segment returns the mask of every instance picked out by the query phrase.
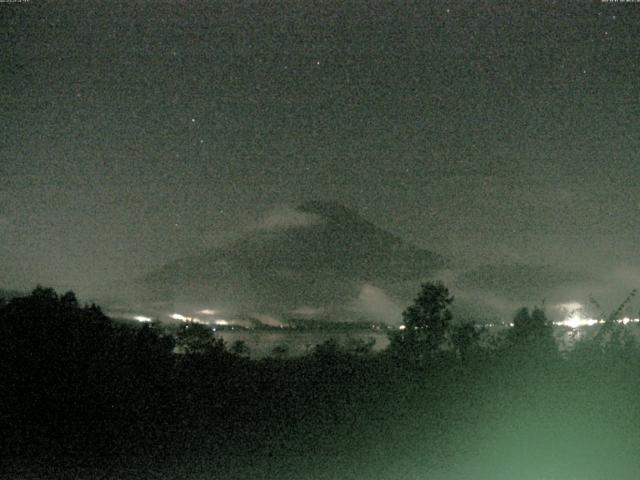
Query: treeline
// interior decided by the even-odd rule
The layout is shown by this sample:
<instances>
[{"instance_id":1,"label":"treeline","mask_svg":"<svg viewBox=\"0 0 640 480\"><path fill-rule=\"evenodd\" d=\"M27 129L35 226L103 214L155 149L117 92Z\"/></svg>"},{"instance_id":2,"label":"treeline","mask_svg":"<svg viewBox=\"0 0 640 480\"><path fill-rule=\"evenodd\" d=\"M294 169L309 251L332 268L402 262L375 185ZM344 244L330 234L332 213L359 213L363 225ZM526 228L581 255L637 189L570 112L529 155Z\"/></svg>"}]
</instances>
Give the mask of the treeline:
<instances>
[{"instance_id":1,"label":"treeline","mask_svg":"<svg viewBox=\"0 0 640 480\"><path fill-rule=\"evenodd\" d=\"M346 348L333 341L324 342L304 357L251 360L242 347L228 348L207 326L187 323L171 334L159 324L129 325L112 321L95 305L80 305L74 294L38 287L30 295L0 302L1 467L7 476L54 478L52 471L75 477L126 478L284 478L537 478L561 475L570 478L636 478L640 470L636 452L640 437L640 350L627 329L610 321L591 340L579 342L571 352L559 352L550 324L542 309L520 309L513 319L514 327L497 336L472 323L457 324L449 309L453 299L443 284L427 283L403 315L404 330L394 333L387 351L375 352L364 342Z\"/></svg>"}]
</instances>

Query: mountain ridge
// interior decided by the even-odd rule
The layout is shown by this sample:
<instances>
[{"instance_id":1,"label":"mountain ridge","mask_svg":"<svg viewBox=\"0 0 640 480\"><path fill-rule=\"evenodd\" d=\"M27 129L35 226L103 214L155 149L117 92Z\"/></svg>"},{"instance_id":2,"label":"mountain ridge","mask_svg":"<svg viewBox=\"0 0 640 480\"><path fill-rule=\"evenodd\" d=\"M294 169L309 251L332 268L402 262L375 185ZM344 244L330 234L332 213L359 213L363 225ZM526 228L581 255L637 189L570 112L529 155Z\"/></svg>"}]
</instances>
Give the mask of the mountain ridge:
<instances>
[{"instance_id":1,"label":"mountain ridge","mask_svg":"<svg viewBox=\"0 0 640 480\"><path fill-rule=\"evenodd\" d=\"M357 302L364 285L386 286L391 283L413 280L419 282L447 265L446 258L432 251L414 246L393 234L380 228L353 210L334 202L309 201L294 207L296 213L314 215L314 222L271 228L255 228L223 246L210 248L198 254L178 259L138 279L148 298L153 300L178 298L189 301L221 303L226 308L248 313L261 312L282 315L300 308L312 308L319 311L336 313L336 305L340 305L339 314L347 316Z\"/></svg>"}]
</instances>

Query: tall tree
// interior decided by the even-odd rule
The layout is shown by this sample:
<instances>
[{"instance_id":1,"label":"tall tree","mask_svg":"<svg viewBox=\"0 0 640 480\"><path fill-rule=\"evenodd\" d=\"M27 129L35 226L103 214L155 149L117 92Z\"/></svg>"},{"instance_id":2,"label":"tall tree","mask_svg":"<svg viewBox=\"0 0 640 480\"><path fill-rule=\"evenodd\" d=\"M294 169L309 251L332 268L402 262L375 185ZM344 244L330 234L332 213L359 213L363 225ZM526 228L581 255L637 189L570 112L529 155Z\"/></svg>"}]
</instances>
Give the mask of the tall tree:
<instances>
[{"instance_id":1,"label":"tall tree","mask_svg":"<svg viewBox=\"0 0 640 480\"><path fill-rule=\"evenodd\" d=\"M485 332L483 328L471 322L464 322L456 325L453 329L451 336L451 341L454 348L463 362L467 360L472 353L480 347L480 340Z\"/></svg>"},{"instance_id":2,"label":"tall tree","mask_svg":"<svg viewBox=\"0 0 640 480\"><path fill-rule=\"evenodd\" d=\"M398 334L391 338L391 349L421 360L438 352L449 340L449 333L452 317L449 307L453 301L453 297L445 286L440 282L427 282L422 284L421 290L413 303L403 313L403 319L404 329Z\"/></svg>"},{"instance_id":3,"label":"tall tree","mask_svg":"<svg viewBox=\"0 0 640 480\"><path fill-rule=\"evenodd\" d=\"M530 312L528 308L524 307L516 312L513 321L513 328L509 333L508 338L512 345L546 352L557 350L557 345L553 333L553 327L551 322L547 319L546 315L542 309L536 307Z\"/></svg>"}]
</instances>

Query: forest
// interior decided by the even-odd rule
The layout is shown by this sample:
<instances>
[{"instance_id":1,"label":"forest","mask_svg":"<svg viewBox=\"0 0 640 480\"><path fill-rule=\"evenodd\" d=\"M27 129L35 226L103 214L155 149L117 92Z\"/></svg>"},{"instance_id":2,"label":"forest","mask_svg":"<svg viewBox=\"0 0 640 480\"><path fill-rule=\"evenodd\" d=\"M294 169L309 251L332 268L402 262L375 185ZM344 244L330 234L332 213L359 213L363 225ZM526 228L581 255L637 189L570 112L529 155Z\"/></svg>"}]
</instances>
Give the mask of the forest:
<instances>
[{"instance_id":1,"label":"forest","mask_svg":"<svg viewBox=\"0 0 640 480\"><path fill-rule=\"evenodd\" d=\"M136 326L112 320L97 305L81 305L73 292L61 294L39 286L28 295L0 301L0 467L4 478L120 478L383 479L567 479L636 478L640 468L640 349L629 328L608 320L591 339L579 341L569 350L559 350L543 309L524 307L513 314L513 327L495 336L478 324L457 322L449 309L454 299L442 283L424 283L415 300L403 313L404 330L391 333L389 348L378 352L364 341L345 347L333 340L315 346L307 356L278 355L252 360L241 345L228 346L205 325L186 323L173 333L156 322Z\"/></svg>"}]
</instances>

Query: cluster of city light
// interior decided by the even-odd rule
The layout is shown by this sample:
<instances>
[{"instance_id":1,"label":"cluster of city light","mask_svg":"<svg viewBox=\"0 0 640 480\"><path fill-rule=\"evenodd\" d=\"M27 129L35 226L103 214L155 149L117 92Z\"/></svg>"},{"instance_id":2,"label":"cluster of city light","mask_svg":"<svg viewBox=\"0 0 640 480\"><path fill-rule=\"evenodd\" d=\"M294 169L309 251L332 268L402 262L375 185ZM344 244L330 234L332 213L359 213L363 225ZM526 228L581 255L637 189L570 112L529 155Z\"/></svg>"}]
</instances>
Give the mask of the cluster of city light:
<instances>
[{"instance_id":1,"label":"cluster of city light","mask_svg":"<svg viewBox=\"0 0 640 480\"><path fill-rule=\"evenodd\" d=\"M197 317L184 316L184 315L178 313L174 313L168 316L171 317L169 318L176 320L189 323L196 323L198 324L209 325L210 322L201 320Z\"/></svg>"},{"instance_id":2,"label":"cluster of city light","mask_svg":"<svg viewBox=\"0 0 640 480\"><path fill-rule=\"evenodd\" d=\"M563 327L567 327L575 330L581 328L605 324L607 320L584 317L577 311L572 311L570 315L563 320L553 322L553 325ZM640 318L623 317L612 321L616 323L625 325L637 323L640 323ZM483 325L488 328L501 327L514 327L514 323L510 322L503 323L488 323ZM401 325L397 328L402 331L408 328L404 325Z\"/></svg>"},{"instance_id":3,"label":"cluster of city light","mask_svg":"<svg viewBox=\"0 0 640 480\"><path fill-rule=\"evenodd\" d=\"M224 327L229 326L236 322L223 319L202 319L196 316L184 315L180 313L174 313L167 315L170 319L188 323L193 323L205 325L212 325ZM144 323L149 323L153 321L153 318L143 315L129 315L128 318ZM196 312L198 315L207 316L213 316L217 314L217 311L210 309L203 309Z\"/></svg>"},{"instance_id":4,"label":"cluster of city light","mask_svg":"<svg viewBox=\"0 0 640 480\"><path fill-rule=\"evenodd\" d=\"M553 322L555 326L567 327L575 330L580 328L593 326L606 323L606 320L586 317L581 314L583 307L580 303L574 302L570 303L560 304L557 307L561 310L567 312L568 316L564 320ZM192 316L186 316L179 313L172 313L169 318L183 322L196 323L205 325L228 326L232 324L227 320L217 319L211 321ZM640 323L640 318L634 318L624 317L613 321L620 324L627 325L633 323ZM131 317L137 321L147 323L152 321L151 317L140 315L136 315ZM214 310L210 309L203 309L197 312L200 315L212 316L218 313ZM491 323L484 326L491 327L501 326L506 327L513 327L514 323L509 323L495 324ZM398 330L406 330L406 325L400 325Z\"/></svg>"},{"instance_id":5,"label":"cluster of city light","mask_svg":"<svg viewBox=\"0 0 640 480\"><path fill-rule=\"evenodd\" d=\"M568 314L565 320L554 322L554 325L568 327L572 329L577 329L583 327L589 327L606 323L605 319L600 319L583 316L581 313L583 309L583 305L577 302L569 302L571 303L559 304L557 307ZM636 323L640 322L640 318L634 318L624 317L619 319L613 320L616 323L626 325L632 323Z\"/></svg>"},{"instance_id":6,"label":"cluster of city light","mask_svg":"<svg viewBox=\"0 0 640 480\"><path fill-rule=\"evenodd\" d=\"M218 318L206 319L202 319L198 317L193 316L189 316L178 313L174 313L168 316L172 319L188 323L197 323L205 325L226 326L232 325L232 321L227 320ZM211 309L207 308L195 312L200 316L207 316L211 317L217 314L218 311Z\"/></svg>"},{"instance_id":7,"label":"cluster of city light","mask_svg":"<svg viewBox=\"0 0 640 480\"><path fill-rule=\"evenodd\" d=\"M582 327L586 327L595 325L600 323L604 323L604 320L600 320L592 318L585 318L581 316L578 312L574 312L564 320L553 323L558 326L563 326L575 329Z\"/></svg>"},{"instance_id":8,"label":"cluster of city light","mask_svg":"<svg viewBox=\"0 0 640 480\"><path fill-rule=\"evenodd\" d=\"M574 329L591 326L598 324L605 324L606 320L602 319L584 318L574 315L562 321L558 322L554 322L554 324L560 326L565 326ZM615 323L626 325L632 323L640 323L640 318L633 318L625 317L620 319L614 320Z\"/></svg>"}]
</instances>

